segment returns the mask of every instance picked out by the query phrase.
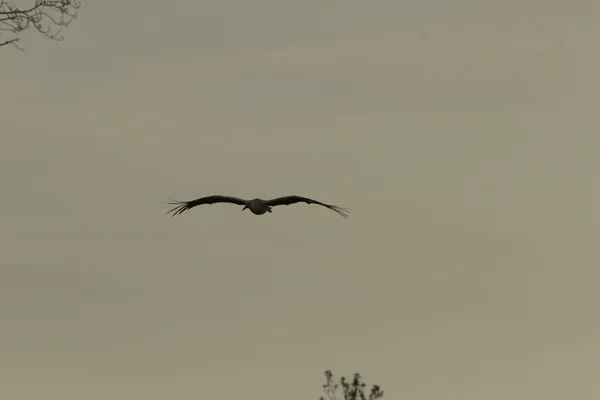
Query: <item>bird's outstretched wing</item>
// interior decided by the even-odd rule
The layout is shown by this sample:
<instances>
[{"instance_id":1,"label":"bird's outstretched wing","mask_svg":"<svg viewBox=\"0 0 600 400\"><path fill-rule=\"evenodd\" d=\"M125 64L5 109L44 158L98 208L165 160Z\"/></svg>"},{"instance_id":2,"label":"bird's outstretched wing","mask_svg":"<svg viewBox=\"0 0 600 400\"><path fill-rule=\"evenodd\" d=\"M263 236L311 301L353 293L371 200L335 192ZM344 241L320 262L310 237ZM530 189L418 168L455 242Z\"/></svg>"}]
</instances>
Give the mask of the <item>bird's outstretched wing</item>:
<instances>
[{"instance_id":1,"label":"bird's outstretched wing","mask_svg":"<svg viewBox=\"0 0 600 400\"><path fill-rule=\"evenodd\" d=\"M168 214L172 212L174 216L183 212L189 209L199 205L219 203L231 203L239 205L246 205L246 200L234 197L217 195L212 195L189 201L180 201L172 200L166 204L177 205L166 213Z\"/></svg>"},{"instance_id":2,"label":"bird's outstretched wing","mask_svg":"<svg viewBox=\"0 0 600 400\"><path fill-rule=\"evenodd\" d=\"M343 207L335 205L331 205L327 204L308 198L295 195L291 195L268 200L267 202L270 206L289 205L297 203L302 202L309 204L316 204L325 207L334 211L343 217L348 218L349 210Z\"/></svg>"}]
</instances>

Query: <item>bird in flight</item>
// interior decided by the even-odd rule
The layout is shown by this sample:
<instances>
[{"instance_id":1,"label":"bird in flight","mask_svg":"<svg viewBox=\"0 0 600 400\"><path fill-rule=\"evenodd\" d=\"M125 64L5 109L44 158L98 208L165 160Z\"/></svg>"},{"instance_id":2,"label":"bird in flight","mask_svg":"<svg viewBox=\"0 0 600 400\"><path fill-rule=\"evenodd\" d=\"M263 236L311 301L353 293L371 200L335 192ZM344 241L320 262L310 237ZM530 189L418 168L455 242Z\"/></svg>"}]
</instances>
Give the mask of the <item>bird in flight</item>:
<instances>
[{"instance_id":1,"label":"bird in flight","mask_svg":"<svg viewBox=\"0 0 600 400\"><path fill-rule=\"evenodd\" d=\"M301 202L309 204L316 204L327 208L334 211L343 217L348 218L349 210L343 207L327 204L308 198L295 195L286 196L268 200L257 198L250 200L246 200L230 196L212 195L189 201L173 201L166 203L177 206L167 212L174 216L199 205L219 203L230 203L244 206L242 210L249 209L254 215L261 215L272 212L272 207L280 205L289 205Z\"/></svg>"}]
</instances>

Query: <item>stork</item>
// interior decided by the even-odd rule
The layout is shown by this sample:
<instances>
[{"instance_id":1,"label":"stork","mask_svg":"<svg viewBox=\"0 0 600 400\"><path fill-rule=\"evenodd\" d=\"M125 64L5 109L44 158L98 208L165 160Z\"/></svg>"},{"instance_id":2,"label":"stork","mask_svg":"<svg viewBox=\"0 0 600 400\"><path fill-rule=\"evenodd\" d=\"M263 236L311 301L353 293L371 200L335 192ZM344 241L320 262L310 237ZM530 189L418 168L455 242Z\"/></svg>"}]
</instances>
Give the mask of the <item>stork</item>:
<instances>
[{"instance_id":1,"label":"stork","mask_svg":"<svg viewBox=\"0 0 600 400\"><path fill-rule=\"evenodd\" d=\"M309 204L316 204L327 208L334 211L343 217L348 218L349 210L341 206L327 204L308 198L295 195L291 195L267 200L256 198L250 200L246 200L236 197L217 195L212 195L188 201L179 201L173 200L167 203L176 206L167 212L174 216L199 205L221 203L230 203L243 206L242 211L249 209L254 215L261 215L272 212L272 207L280 205L289 205L301 202Z\"/></svg>"}]
</instances>

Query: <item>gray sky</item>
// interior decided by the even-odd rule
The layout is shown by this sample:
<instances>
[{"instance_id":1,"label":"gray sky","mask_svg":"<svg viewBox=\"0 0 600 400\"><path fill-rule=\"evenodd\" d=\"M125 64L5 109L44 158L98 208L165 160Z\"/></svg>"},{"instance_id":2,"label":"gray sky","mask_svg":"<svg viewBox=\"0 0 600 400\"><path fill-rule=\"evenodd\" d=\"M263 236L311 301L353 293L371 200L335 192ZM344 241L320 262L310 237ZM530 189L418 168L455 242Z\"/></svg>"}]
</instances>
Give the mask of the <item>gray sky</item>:
<instances>
[{"instance_id":1,"label":"gray sky","mask_svg":"<svg viewBox=\"0 0 600 400\"><path fill-rule=\"evenodd\" d=\"M178 1L136 0L86 2L59 44L30 33L22 39L23 53L8 47L0 50L2 137L0 149L0 321L0 397L13 400L148 400L189 398L317 400L326 368L344 376L359 371L368 382L383 385L387 398L423 400L590 399L600 396L599 238L600 234L599 84L600 56L598 48L600 5L595 1L329 1ZM198 208L172 219L166 215L168 198L186 200L215 193L258 198L298 193L352 209L348 221L326 209L305 205L278 208L259 218L230 204Z\"/></svg>"}]
</instances>

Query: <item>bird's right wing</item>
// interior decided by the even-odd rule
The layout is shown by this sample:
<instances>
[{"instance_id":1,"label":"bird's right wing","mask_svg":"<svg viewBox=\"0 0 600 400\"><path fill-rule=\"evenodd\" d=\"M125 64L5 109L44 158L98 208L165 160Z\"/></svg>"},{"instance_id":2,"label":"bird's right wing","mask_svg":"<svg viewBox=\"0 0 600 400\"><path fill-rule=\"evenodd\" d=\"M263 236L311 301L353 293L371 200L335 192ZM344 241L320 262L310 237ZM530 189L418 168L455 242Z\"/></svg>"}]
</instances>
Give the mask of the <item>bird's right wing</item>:
<instances>
[{"instance_id":1,"label":"bird's right wing","mask_svg":"<svg viewBox=\"0 0 600 400\"><path fill-rule=\"evenodd\" d=\"M320 202L316 200L305 197L294 195L290 195L272 199L267 201L267 205L268 204L272 206L285 205L289 205L297 203L302 202L309 204L316 204L325 207L334 211L343 217L348 218L349 209L337 205L333 205Z\"/></svg>"},{"instance_id":2,"label":"bird's right wing","mask_svg":"<svg viewBox=\"0 0 600 400\"><path fill-rule=\"evenodd\" d=\"M177 206L167 212L167 214L172 212L174 216L183 212L189 209L197 206L206 204L223 203L230 203L240 205L246 205L246 200L234 197L228 196L212 195L189 201L177 201L173 200L167 204L175 205Z\"/></svg>"}]
</instances>

